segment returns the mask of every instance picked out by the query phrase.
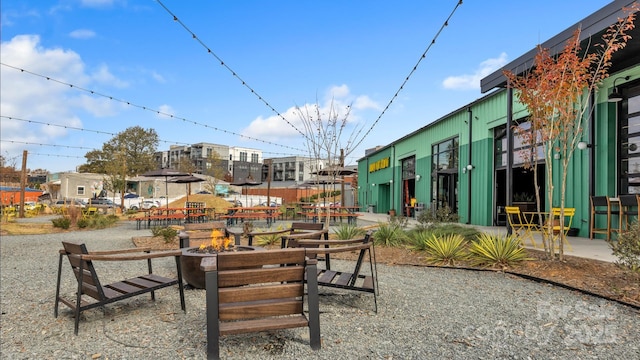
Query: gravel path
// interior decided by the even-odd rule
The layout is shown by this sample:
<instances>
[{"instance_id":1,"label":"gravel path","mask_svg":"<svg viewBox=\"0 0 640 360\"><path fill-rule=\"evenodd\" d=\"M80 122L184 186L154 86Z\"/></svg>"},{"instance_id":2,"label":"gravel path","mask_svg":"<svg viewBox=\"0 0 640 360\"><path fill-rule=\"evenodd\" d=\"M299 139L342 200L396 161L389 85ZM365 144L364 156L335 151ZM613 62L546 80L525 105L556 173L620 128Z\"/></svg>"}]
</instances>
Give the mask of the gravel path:
<instances>
[{"instance_id":1,"label":"gravel path","mask_svg":"<svg viewBox=\"0 0 640 360\"><path fill-rule=\"evenodd\" d=\"M221 357L229 359L486 359L640 359L640 313L625 306L562 289L498 273L445 269L379 265L378 270L381 293L378 298L378 313L373 313L373 295L321 288L321 324L322 350L312 351L308 344L308 332L304 329L225 337L221 344ZM73 335L73 318L70 310L63 305L57 320L53 316L58 255L61 240L85 242L90 250L114 249L133 246L131 237L145 235L149 230L135 230L134 224L123 224L117 228L60 234L1 237L1 329L0 359L148 359L206 358L205 292L201 290L186 291L187 313L181 312L176 287L159 291L153 304L146 295L108 305L106 314L98 309L86 311L82 317L78 336ZM120 280L144 272L145 263L109 264L100 263L97 267L103 282ZM67 262L63 266L63 294L73 296L76 286ZM154 272L166 275L176 274L172 258L154 262ZM335 261L335 266L346 270L352 267L352 263Z\"/></svg>"}]
</instances>

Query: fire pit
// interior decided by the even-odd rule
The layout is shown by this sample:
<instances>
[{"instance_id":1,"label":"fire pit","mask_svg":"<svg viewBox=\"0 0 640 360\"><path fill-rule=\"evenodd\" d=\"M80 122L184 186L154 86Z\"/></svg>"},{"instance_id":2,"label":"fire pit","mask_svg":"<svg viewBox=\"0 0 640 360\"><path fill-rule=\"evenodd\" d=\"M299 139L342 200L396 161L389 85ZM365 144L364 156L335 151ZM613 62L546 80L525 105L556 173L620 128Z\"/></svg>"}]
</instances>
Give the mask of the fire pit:
<instances>
[{"instance_id":1,"label":"fire pit","mask_svg":"<svg viewBox=\"0 0 640 360\"><path fill-rule=\"evenodd\" d=\"M190 285L195 288L201 289L205 289L205 280L204 273L200 268L201 261L205 257L217 256L217 252L199 252L197 247L187 248L182 249L182 255L180 259L181 263L183 279ZM252 246L236 246L230 249L224 251L248 251L261 250L261 248Z\"/></svg>"}]
</instances>

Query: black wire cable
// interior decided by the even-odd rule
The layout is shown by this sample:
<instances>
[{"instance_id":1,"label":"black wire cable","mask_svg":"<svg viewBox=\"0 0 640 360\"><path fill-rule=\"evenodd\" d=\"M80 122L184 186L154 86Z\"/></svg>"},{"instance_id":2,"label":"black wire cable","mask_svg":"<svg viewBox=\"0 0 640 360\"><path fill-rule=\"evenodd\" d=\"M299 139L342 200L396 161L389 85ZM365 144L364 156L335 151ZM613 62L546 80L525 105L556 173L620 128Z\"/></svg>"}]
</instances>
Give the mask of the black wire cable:
<instances>
[{"instance_id":1,"label":"black wire cable","mask_svg":"<svg viewBox=\"0 0 640 360\"><path fill-rule=\"evenodd\" d=\"M63 85L89 93L93 95L102 97L134 107L161 115L180 120L184 122L212 129L219 132L240 137L270 145L286 148L297 151L304 152L304 150L293 147L280 144L265 140L260 139L226 130L220 128L181 117L171 114L162 111L121 99L92 90L59 80L8 64L0 62L0 65L26 73L38 77Z\"/></svg>"}]
</instances>

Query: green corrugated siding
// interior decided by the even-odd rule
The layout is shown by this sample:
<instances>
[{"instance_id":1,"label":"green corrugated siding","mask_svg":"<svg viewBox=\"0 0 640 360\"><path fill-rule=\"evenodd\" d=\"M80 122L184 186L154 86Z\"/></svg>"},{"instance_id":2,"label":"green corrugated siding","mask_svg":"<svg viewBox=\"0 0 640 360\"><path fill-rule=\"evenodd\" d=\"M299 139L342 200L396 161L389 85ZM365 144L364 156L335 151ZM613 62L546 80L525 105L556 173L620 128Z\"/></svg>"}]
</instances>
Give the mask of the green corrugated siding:
<instances>
[{"instance_id":1,"label":"green corrugated siding","mask_svg":"<svg viewBox=\"0 0 640 360\"><path fill-rule=\"evenodd\" d=\"M458 186L459 212L461 221L479 225L493 225L495 177L493 151L493 128L506 124L507 90L499 90L469 105L472 112L472 159L469 161L469 111L464 108L402 139L359 163L359 198L365 209L369 201L386 208L377 208L378 212L385 212L390 207L401 209L401 159L411 156L416 156L416 174L421 175L421 180L416 183L416 196L420 202L429 204L431 196L431 146L455 136L459 137L459 182ZM605 80L601 89L597 94L597 103L595 111L595 146L584 151L576 150L568 169L565 206L577 208L572 226L580 229L579 236L588 236L589 220L589 159L591 153L595 158L594 178L596 195L617 196L617 138L616 105L606 101L615 77L630 75L634 78L640 77L640 65ZM559 160L553 160L555 194L552 206L559 206L561 173ZM368 164L385 157L390 157L390 167L368 174ZM516 102L513 107L513 119L517 120L526 116L526 109ZM462 168L470 163L475 167L470 173L462 173ZM469 200L469 181L471 181L471 219L468 218ZM585 140L589 130L585 128Z\"/></svg>"}]
</instances>

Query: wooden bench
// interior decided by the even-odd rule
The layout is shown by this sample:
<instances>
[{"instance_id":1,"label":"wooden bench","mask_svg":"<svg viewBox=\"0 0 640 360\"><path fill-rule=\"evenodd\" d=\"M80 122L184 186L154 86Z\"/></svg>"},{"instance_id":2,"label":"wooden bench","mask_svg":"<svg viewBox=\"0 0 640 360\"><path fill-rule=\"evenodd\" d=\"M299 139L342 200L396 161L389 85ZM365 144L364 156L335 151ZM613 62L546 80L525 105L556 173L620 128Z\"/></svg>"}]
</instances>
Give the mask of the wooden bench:
<instances>
[{"instance_id":1,"label":"wooden bench","mask_svg":"<svg viewBox=\"0 0 640 360\"><path fill-rule=\"evenodd\" d=\"M309 327L309 341L312 349L316 350L321 348L320 335L318 284L316 280L317 267L315 259L306 259L305 250L299 248L268 251L223 252L213 256L204 258L201 263L201 269L205 272L207 336L207 351L208 359L218 359L220 350L219 345L219 336L301 327ZM307 300L308 318L304 312L304 304ZM305 278L307 278L307 294L305 297Z\"/></svg>"},{"instance_id":2,"label":"wooden bench","mask_svg":"<svg viewBox=\"0 0 640 360\"><path fill-rule=\"evenodd\" d=\"M365 237L346 240L310 240L302 238L288 238L288 247L305 247L308 256L317 255L326 256L325 269L318 269L317 278L319 286L324 286L364 292L373 294L374 298L374 309L377 314L377 295L378 291L377 268L375 257L375 250L371 231L364 236ZM331 264L329 260L329 255L342 252L351 252L354 251L359 252L354 268L351 272L339 271L331 268ZM370 269L368 274L361 273L363 261L368 254Z\"/></svg>"},{"instance_id":3,"label":"wooden bench","mask_svg":"<svg viewBox=\"0 0 640 360\"><path fill-rule=\"evenodd\" d=\"M57 319L60 301L74 311L75 322L74 327L74 334L78 335L80 312L135 296L150 293L152 301L155 301L155 291L169 286L178 285L181 305L182 310L186 312L180 260L181 250L153 252L149 249L143 248L93 252L88 252L85 244L78 244L62 242L64 249L60 250L56 293L54 309L54 315ZM147 260L148 274L102 286L92 261L131 261L133 260ZM68 258L78 284L75 301L60 296L61 277L63 257ZM151 258L175 257L177 278L168 278L153 274L152 269ZM88 297L92 298L97 301L92 302L86 301Z\"/></svg>"},{"instance_id":4,"label":"wooden bench","mask_svg":"<svg viewBox=\"0 0 640 360\"><path fill-rule=\"evenodd\" d=\"M270 231L257 231L251 232L247 234L248 238L248 245L252 247L253 239L257 236L272 235L289 233L290 235L302 233L307 232L315 232L323 229L324 225L320 223L293 222L289 228L285 229ZM282 248L286 247L283 241Z\"/></svg>"}]
</instances>

